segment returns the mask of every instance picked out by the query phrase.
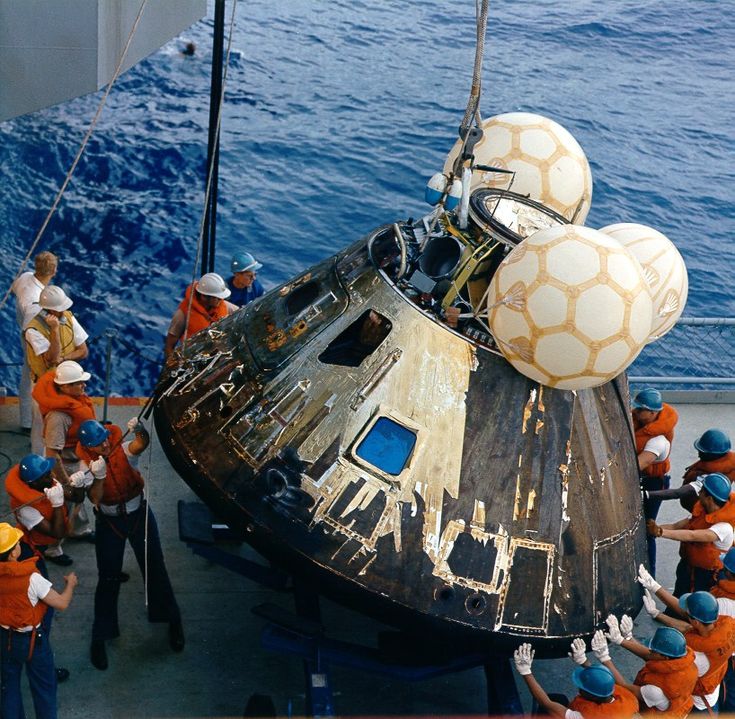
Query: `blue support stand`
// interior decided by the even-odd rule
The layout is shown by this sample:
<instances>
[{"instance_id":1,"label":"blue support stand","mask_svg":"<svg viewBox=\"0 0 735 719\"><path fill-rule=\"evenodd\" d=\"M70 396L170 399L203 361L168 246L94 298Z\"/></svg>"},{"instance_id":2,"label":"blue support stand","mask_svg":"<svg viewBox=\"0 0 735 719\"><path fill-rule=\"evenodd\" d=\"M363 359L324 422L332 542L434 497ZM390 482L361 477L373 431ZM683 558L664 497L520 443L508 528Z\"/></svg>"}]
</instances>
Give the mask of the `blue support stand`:
<instances>
[{"instance_id":1,"label":"blue support stand","mask_svg":"<svg viewBox=\"0 0 735 719\"><path fill-rule=\"evenodd\" d=\"M407 658L404 651L400 657L390 651L329 639L322 626L318 594L298 578L293 578L294 613L269 603L254 607L252 611L267 621L261 636L262 646L272 651L301 657L304 667L307 717L334 717L335 709L329 668L332 664L406 681L419 681L482 666L487 679L488 716L519 715L523 713L509 659L476 652L428 660L419 649L415 656ZM203 504L179 502L179 534L194 553L270 588L287 589L291 577L278 570L232 554L215 545L216 539L209 510ZM394 642L394 646L405 648L409 642Z\"/></svg>"}]
</instances>

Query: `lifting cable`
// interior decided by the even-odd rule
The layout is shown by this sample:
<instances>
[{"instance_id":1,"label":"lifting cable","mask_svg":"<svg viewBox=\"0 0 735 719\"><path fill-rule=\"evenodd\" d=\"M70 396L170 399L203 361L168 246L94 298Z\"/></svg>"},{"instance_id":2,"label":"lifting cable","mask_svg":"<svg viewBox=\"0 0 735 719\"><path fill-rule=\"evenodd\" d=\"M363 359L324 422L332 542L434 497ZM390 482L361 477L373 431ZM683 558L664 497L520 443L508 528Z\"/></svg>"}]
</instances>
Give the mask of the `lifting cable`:
<instances>
[{"instance_id":1,"label":"lifting cable","mask_svg":"<svg viewBox=\"0 0 735 719\"><path fill-rule=\"evenodd\" d=\"M464 159L464 151L471 134L470 129L474 121L475 126L480 127L482 121L479 108L482 85L482 69L487 23L489 0L475 0L476 20L476 44L472 83L465 113L460 126L459 133L462 143L452 171L455 176L459 174L459 170Z\"/></svg>"},{"instance_id":2,"label":"lifting cable","mask_svg":"<svg viewBox=\"0 0 735 719\"><path fill-rule=\"evenodd\" d=\"M76 168L84 152L108 99L111 89L121 73L124 60L127 54L141 19L148 0L142 0L140 7L112 77L101 99L94 117L90 124L73 161L46 217L23 261L0 303L0 311L4 307L12 291L12 287L15 281L23 272L41 239L50 221L56 210Z\"/></svg>"},{"instance_id":3,"label":"lifting cable","mask_svg":"<svg viewBox=\"0 0 735 719\"><path fill-rule=\"evenodd\" d=\"M189 323L194 293L194 284L198 274L197 270L201 255L205 225L210 198L215 160L218 153L212 151L208 170L203 209L199 229L197 243L197 249L192 272L191 286L185 319L184 334L182 341L182 350L184 349L189 338L187 330ZM219 141L223 107L230 59L235 20L235 13L237 5L237 0L233 0L227 49L222 80L222 84L217 112L217 121L213 147L217 147Z\"/></svg>"}]
</instances>

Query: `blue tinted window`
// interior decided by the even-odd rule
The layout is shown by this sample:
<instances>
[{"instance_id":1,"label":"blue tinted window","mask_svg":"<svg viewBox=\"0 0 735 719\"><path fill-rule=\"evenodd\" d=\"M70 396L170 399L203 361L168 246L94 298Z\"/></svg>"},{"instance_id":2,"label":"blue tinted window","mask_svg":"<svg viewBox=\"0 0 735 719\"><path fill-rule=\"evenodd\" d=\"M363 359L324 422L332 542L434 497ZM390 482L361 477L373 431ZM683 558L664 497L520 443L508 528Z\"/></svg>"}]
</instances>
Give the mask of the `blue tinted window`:
<instances>
[{"instance_id":1,"label":"blue tinted window","mask_svg":"<svg viewBox=\"0 0 735 719\"><path fill-rule=\"evenodd\" d=\"M356 455L388 474L397 475L404 469L410 457L416 442L416 434L410 430L390 419L381 416L376 422L356 449Z\"/></svg>"}]
</instances>

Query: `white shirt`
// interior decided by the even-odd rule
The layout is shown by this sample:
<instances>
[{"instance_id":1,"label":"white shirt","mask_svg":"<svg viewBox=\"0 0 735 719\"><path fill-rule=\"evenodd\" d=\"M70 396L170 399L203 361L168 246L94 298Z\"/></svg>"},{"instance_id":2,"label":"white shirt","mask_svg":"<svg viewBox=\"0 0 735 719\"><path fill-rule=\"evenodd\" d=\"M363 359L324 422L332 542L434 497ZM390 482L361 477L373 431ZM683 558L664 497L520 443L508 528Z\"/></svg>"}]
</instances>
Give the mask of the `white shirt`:
<instances>
[{"instance_id":1,"label":"white shirt","mask_svg":"<svg viewBox=\"0 0 735 719\"><path fill-rule=\"evenodd\" d=\"M18 324L21 329L25 326L27 317L30 307L33 303L38 303L42 289L46 286L36 278L33 272L28 271L21 274L14 282L10 289L15 294L16 308L16 319Z\"/></svg>"},{"instance_id":2,"label":"white shirt","mask_svg":"<svg viewBox=\"0 0 735 719\"><path fill-rule=\"evenodd\" d=\"M732 547L735 540L735 532L732 525L726 522L720 522L707 528L711 530L717 535L718 539L712 544L722 552L726 552ZM696 489L698 495L701 492L703 484L703 478L699 477L690 484Z\"/></svg>"},{"instance_id":3,"label":"white shirt","mask_svg":"<svg viewBox=\"0 0 735 719\"><path fill-rule=\"evenodd\" d=\"M695 664L697 668L699 677L701 677L710 669L710 663L706 655L701 652L695 651ZM705 695L706 702L712 708L718 700L719 696L719 684L712 693ZM707 707L702 697L693 695L694 705L697 709L706 711Z\"/></svg>"},{"instance_id":4,"label":"white shirt","mask_svg":"<svg viewBox=\"0 0 735 719\"><path fill-rule=\"evenodd\" d=\"M641 696L646 706L655 708L659 711L667 711L670 705L670 701L666 696L661 688L655 685L644 685L640 687Z\"/></svg>"},{"instance_id":5,"label":"white shirt","mask_svg":"<svg viewBox=\"0 0 735 719\"><path fill-rule=\"evenodd\" d=\"M671 444L667 438L663 435L659 435L649 439L643 450L644 452L648 452L655 455L656 459L653 460L653 464L664 462L669 457L671 446Z\"/></svg>"},{"instance_id":6,"label":"white shirt","mask_svg":"<svg viewBox=\"0 0 735 719\"><path fill-rule=\"evenodd\" d=\"M38 356L40 356L50 349L50 340L37 330L32 328L26 330L24 334L27 342L31 345L34 353ZM87 341L88 335L72 314L72 326L74 347L78 347ZM66 323L66 316L61 316L60 321L61 325ZM34 317L40 313L36 312L28 321Z\"/></svg>"}]
</instances>

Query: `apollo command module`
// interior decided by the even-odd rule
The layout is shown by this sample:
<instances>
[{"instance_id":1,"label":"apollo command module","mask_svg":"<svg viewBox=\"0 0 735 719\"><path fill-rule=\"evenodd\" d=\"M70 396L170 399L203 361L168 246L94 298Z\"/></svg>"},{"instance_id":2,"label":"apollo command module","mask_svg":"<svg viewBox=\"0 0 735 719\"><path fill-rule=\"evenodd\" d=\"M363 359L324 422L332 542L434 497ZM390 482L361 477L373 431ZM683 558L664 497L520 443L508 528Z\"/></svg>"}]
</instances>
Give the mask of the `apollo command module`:
<instances>
[{"instance_id":1,"label":"apollo command module","mask_svg":"<svg viewBox=\"0 0 735 719\"><path fill-rule=\"evenodd\" d=\"M167 365L156 393L155 420L159 437L172 465L216 515L243 532L248 542L269 561L307 578L320 593L422 636L448 636L504 654L527 640L549 656L566 654L571 638L592 633L609 614L637 613L642 599L634 574L646 556L636 455L632 437L625 367L645 344L657 311L646 270L618 240L581 225L589 207L591 180L565 203L550 196L554 168L539 162L546 189L538 192L521 166L533 151L526 142L525 157L499 156L493 133L543 125L558 141L569 143L563 128L539 116L516 113L491 118L484 127L488 151L475 147L473 163L485 161L492 180L457 188L450 172L432 180L426 197L438 205L425 219L387 224L190 339ZM514 189L497 187L513 174ZM618 301L603 294L612 286Z\"/></svg>"}]
</instances>

